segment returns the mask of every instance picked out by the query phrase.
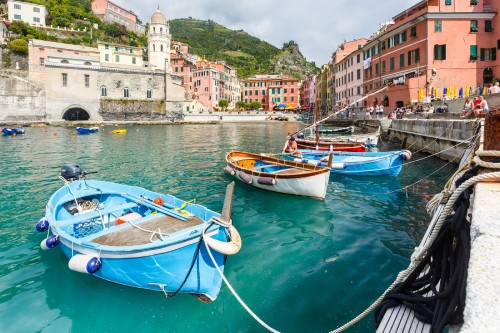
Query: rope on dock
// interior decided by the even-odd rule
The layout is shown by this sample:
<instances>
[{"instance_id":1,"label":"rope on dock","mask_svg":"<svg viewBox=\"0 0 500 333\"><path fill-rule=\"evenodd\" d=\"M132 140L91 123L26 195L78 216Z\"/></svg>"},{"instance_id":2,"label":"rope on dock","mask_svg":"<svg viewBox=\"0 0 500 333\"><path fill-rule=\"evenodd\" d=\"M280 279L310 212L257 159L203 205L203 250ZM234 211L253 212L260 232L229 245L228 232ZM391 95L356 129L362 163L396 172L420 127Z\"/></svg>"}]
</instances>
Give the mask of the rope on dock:
<instances>
[{"instance_id":1,"label":"rope on dock","mask_svg":"<svg viewBox=\"0 0 500 333\"><path fill-rule=\"evenodd\" d=\"M422 246L416 247L411 259L409 267L399 273L395 280L379 298L359 315L344 325L330 332L331 333L340 333L357 323L373 310L383 301L387 294L404 281L427 256L430 248L432 247L445 221L454 209L455 204L464 191L477 183L490 179L496 179L500 178L500 171L496 171L475 176L466 180L457 187L451 194L429 237L428 241ZM500 163L493 163L481 161L475 157L486 156L500 156L500 151L489 151L485 152L479 151L474 158L474 162L479 166L485 165L492 166L492 169L500 169Z\"/></svg>"}]
</instances>

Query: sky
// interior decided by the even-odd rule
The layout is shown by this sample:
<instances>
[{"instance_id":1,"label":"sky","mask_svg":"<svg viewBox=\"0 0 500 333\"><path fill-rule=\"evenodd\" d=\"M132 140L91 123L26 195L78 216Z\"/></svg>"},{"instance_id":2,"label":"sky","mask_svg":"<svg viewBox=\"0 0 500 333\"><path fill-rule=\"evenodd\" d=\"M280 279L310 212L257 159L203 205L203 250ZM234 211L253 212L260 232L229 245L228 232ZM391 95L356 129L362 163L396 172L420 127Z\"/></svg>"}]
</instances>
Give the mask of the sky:
<instances>
[{"instance_id":1,"label":"sky","mask_svg":"<svg viewBox=\"0 0 500 333\"><path fill-rule=\"evenodd\" d=\"M408 8L421 1L419 0L383 0L379 1L369 0L261 0L244 1L240 0L184 0L180 1L140 0L111 0L115 3L135 12L144 23L148 22L151 16L160 5L160 9L167 19L186 18L191 17L195 19L206 20L210 19L233 30L242 29L246 32L279 48L285 43L292 40L298 43L301 52L308 61L314 61L318 67L328 62L332 54L343 41L349 41L360 38L367 38L378 29L380 23L391 21L393 17Z\"/></svg>"}]
</instances>

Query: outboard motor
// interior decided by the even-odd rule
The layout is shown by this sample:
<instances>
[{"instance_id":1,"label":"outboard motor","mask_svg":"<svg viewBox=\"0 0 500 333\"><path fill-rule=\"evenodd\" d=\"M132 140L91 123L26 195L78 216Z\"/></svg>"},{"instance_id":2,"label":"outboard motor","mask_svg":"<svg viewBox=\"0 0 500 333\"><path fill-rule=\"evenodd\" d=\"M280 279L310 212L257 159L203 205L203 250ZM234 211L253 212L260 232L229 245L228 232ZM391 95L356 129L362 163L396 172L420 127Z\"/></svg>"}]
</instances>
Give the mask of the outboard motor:
<instances>
[{"instance_id":1,"label":"outboard motor","mask_svg":"<svg viewBox=\"0 0 500 333\"><path fill-rule=\"evenodd\" d=\"M61 171L61 175L65 180L69 181L78 180L84 176L84 174L81 170L79 166L80 165L72 164L67 164L62 166Z\"/></svg>"}]
</instances>

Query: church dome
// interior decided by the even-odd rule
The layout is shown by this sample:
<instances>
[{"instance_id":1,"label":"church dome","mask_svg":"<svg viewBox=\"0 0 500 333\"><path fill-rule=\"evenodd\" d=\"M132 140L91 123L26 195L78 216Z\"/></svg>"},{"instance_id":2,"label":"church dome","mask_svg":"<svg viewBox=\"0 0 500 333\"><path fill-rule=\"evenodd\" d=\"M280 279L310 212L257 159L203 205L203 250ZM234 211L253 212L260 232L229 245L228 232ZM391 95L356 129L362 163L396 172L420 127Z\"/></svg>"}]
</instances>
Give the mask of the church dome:
<instances>
[{"instance_id":1,"label":"church dome","mask_svg":"<svg viewBox=\"0 0 500 333\"><path fill-rule=\"evenodd\" d=\"M168 24L166 19L164 15L161 13L159 9L152 15L150 22L152 24L163 24L167 25Z\"/></svg>"}]
</instances>

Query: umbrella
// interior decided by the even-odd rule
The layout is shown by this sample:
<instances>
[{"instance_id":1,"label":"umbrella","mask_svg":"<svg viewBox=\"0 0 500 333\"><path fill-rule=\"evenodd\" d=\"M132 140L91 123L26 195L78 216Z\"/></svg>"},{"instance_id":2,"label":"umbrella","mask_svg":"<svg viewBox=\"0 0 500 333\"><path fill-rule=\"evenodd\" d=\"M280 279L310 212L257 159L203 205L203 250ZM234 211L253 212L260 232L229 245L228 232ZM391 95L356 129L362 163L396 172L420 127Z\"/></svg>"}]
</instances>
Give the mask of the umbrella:
<instances>
[{"instance_id":1,"label":"umbrella","mask_svg":"<svg viewBox=\"0 0 500 333\"><path fill-rule=\"evenodd\" d=\"M443 99L446 95L447 97L447 91L449 90L445 87L443 90Z\"/></svg>"},{"instance_id":2,"label":"umbrella","mask_svg":"<svg viewBox=\"0 0 500 333\"><path fill-rule=\"evenodd\" d=\"M280 108L284 108L282 109L286 108L286 105L281 103L282 104L278 104L277 107Z\"/></svg>"},{"instance_id":3,"label":"umbrella","mask_svg":"<svg viewBox=\"0 0 500 333\"><path fill-rule=\"evenodd\" d=\"M463 98L464 96L464 92L462 86L459 91L459 98Z\"/></svg>"},{"instance_id":4,"label":"umbrella","mask_svg":"<svg viewBox=\"0 0 500 333\"><path fill-rule=\"evenodd\" d=\"M468 86L466 86L465 91L465 98L468 98L470 95L470 87Z\"/></svg>"},{"instance_id":5,"label":"umbrella","mask_svg":"<svg viewBox=\"0 0 500 333\"><path fill-rule=\"evenodd\" d=\"M288 110L293 110L296 108L294 106L290 105L289 105L285 108Z\"/></svg>"},{"instance_id":6,"label":"umbrella","mask_svg":"<svg viewBox=\"0 0 500 333\"><path fill-rule=\"evenodd\" d=\"M454 98L457 98L458 96L458 91L457 86L454 86L453 95Z\"/></svg>"}]
</instances>

